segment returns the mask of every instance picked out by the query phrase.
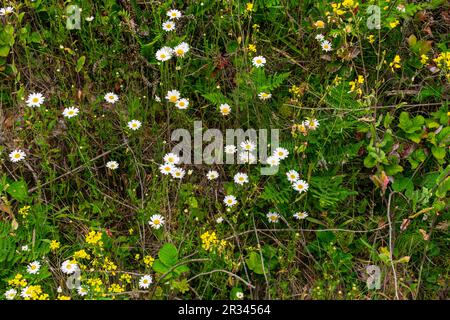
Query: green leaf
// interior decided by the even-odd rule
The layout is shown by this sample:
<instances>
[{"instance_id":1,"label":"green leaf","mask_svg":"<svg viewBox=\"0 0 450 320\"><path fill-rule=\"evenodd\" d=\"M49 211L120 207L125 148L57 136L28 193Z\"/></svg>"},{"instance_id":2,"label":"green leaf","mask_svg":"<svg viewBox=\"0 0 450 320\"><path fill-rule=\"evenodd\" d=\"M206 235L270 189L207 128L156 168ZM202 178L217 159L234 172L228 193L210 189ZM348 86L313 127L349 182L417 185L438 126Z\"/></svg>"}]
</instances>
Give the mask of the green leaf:
<instances>
[{"instance_id":1,"label":"green leaf","mask_svg":"<svg viewBox=\"0 0 450 320\"><path fill-rule=\"evenodd\" d=\"M164 265L168 267L170 267L174 265L178 262L178 252L176 248L173 244L167 243L160 249L160 250L158 254L159 258Z\"/></svg>"},{"instance_id":2,"label":"green leaf","mask_svg":"<svg viewBox=\"0 0 450 320\"><path fill-rule=\"evenodd\" d=\"M79 73L83 67L85 63L86 58L85 56L81 56L77 61L76 67L75 69L77 73Z\"/></svg>"},{"instance_id":3,"label":"green leaf","mask_svg":"<svg viewBox=\"0 0 450 320\"><path fill-rule=\"evenodd\" d=\"M158 273L163 274L169 271L169 267L168 267L162 263L159 259L156 259L153 263L152 268L154 271Z\"/></svg>"},{"instance_id":4,"label":"green leaf","mask_svg":"<svg viewBox=\"0 0 450 320\"><path fill-rule=\"evenodd\" d=\"M181 273L189 272L190 270L188 266L186 265L181 265L177 267L174 270L174 272L178 275L183 274Z\"/></svg>"},{"instance_id":5,"label":"green leaf","mask_svg":"<svg viewBox=\"0 0 450 320\"><path fill-rule=\"evenodd\" d=\"M25 201L28 197L28 190L25 181L21 180L22 181L17 181L10 184L6 191L9 194L15 199L19 201Z\"/></svg>"},{"instance_id":6,"label":"green leaf","mask_svg":"<svg viewBox=\"0 0 450 320\"><path fill-rule=\"evenodd\" d=\"M432 146L431 150L433 155L437 160L441 160L445 158L446 150L445 148L435 147L437 146Z\"/></svg>"},{"instance_id":7,"label":"green leaf","mask_svg":"<svg viewBox=\"0 0 450 320\"><path fill-rule=\"evenodd\" d=\"M10 51L10 47L6 45L4 46L0 46L0 57L7 57Z\"/></svg>"}]
</instances>

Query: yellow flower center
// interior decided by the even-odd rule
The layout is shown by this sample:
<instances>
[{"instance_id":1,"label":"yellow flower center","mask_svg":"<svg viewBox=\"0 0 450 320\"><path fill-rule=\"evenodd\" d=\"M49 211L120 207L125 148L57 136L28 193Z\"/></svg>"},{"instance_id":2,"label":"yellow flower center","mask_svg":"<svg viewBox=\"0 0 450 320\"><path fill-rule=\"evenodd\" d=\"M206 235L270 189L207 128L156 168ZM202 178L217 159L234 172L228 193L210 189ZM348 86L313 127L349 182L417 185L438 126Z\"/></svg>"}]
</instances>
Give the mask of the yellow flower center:
<instances>
[{"instance_id":1,"label":"yellow flower center","mask_svg":"<svg viewBox=\"0 0 450 320\"><path fill-rule=\"evenodd\" d=\"M261 64L262 62L262 60L261 59L257 59L256 62L257 64Z\"/></svg>"},{"instance_id":2,"label":"yellow flower center","mask_svg":"<svg viewBox=\"0 0 450 320\"><path fill-rule=\"evenodd\" d=\"M184 54L184 50L182 49L177 49L176 53L179 55L183 55Z\"/></svg>"},{"instance_id":3,"label":"yellow flower center","mask_svg":"<svg viewBox=\"0 0 450 320\"><path fill-rule=\"evenodd\" d=\"M32 100L33 103L38 103L39 101L40 100L36 97L35 96Z\"/></svg>"},{"instance_id":4,"label":"yellow flower center","mask_svg":"<svg viewBox=\"0 0 450 320\"><path fill-rule=\"evenodd\" d=\"M18 159L18 157L19 159L21 155L18 153L17 152L14 156L14 158Z\"/></svg>"},{"instance_id":5,"label":"yellow flower center","mask_svg":"<svg viewBox=\"0 0 450 320\"><path fill-rule=\"evenodd\" d=\"M166 59L166 55L165 54L161 54L161 56L160 57L164 59L165 57Z\"/></svg>"},{"instance_id":6,"label":"yellow flower center","mask_svg":"<svg viewBox=\"0 0 450 320\"><path fill-rule=\"evenodd\" d=\"M169 99L170 102L176 102L177 101L177 97L175 96L170 96Z\"/></svg>"},{"instance_id":7,"label":"yellow flower center","mask_svg":"<svg viewBox=\"0 0 450 320\"><path fill-rule=\"evenodd\" d=\"M159 225L160 224L160 220L158 219L154 219L153 223L156 225Z\"/></svg>"}]
</instances>

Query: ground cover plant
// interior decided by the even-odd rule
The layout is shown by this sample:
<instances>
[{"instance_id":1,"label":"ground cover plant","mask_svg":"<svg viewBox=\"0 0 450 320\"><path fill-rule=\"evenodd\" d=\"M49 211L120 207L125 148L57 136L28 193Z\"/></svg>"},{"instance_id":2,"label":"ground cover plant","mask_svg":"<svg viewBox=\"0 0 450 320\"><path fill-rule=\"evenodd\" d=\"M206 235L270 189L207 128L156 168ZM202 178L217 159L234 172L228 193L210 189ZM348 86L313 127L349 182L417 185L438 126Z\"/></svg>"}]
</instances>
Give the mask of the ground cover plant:
<instances>
[{"instance_id":1,"label":"ground cover plant","mask_svg":"<svg viewBox=\"0 0 450 320\"><path fill-rule=\"evenodd\" d=\"M87 0L71 1L0 1L0 300L75 299L448 299L449 263L449 109L450 55L449 46L450 6L446 1L345 0L339 1L254 0L200 1ZM218 163L206 158L194 162L195 148L177 155L173 132L193 133L197 123L203 133L212 128L225 135L216 157L239 159L233 163ZM279 139L261 143L261 136L225 142L226 129L277 131ZM269 156L261 158L254 152L267 147ZM201 153L211 142L203 141Z\"/></svg>"}]
</instances>

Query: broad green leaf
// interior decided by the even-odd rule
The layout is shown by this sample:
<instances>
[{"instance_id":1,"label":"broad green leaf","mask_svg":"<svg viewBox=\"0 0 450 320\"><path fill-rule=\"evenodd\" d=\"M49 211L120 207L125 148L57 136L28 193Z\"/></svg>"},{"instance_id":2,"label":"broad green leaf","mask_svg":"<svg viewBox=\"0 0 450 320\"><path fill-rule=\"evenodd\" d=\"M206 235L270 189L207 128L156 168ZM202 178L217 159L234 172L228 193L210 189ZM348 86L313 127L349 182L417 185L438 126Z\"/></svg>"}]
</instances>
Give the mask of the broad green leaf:
<instances>
[{"instance_id":1,"label":"broad green leaf","mask_svg":"<svg viewBox=\"0 0 450 320\"><path fill-rule=\"evenodd\" d=\"M178 262L178 252L176 248L173 244L167 243L163 245L158 254L159 258L160 259L162 263L168 267L170 267L174 265Z\"/></svg>"}]
</instances>

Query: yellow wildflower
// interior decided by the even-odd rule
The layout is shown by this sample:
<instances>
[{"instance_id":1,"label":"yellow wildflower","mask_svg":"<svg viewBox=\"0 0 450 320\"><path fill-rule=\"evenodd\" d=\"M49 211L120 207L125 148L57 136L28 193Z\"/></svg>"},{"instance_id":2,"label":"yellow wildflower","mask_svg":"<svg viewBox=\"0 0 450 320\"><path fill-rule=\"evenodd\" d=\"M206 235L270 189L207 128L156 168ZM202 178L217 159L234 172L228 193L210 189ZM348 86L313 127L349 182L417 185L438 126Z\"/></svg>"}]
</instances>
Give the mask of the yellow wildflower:
<instances>
[{"instance_id":1,"label":"yellow wildflower","mask_svg":"<svg viewBox=\"0 0 450 320\"><path fill-rule=\"evenodd\" d=\"M103 246L103 242L101 240L102 236L102 232L99 231L97 232L93 230L91 231L90 231L85 240L87 244L96 245Z\"/></svg>"},{"instance_id":2,"label":"yellow wildflower","mask_svg":"<svg viewBox=\"0 0 450 320\"><path fill-rule=\"evenodd\" d=\"M369 35L367 38L370 44L373 44L375 41L375 36L373 35Z\"/></svg>"},{"instance_id":3,"label":"yellow wildflower","mask_svg":"<svg viewBox=\"0 0 450 320\"><path fill-rule=\"evenodd\" d=\"M315 22L314 25L316 28L320 29L325 27L325 25L324 21L320 20L319 20Z\"/></svg>"},{"instance_id":4,"label":"yellow wildflower","mask_svg":"<svg viewBox=\"0 0 450 320\"><path fill-rule=\"evenodd\" d=\"M396 21L393 21L389 23L389 27L393 29L394 28L399 25L399 21L398 20L394 20Z\"/></svg>"},{"instance_id":5,"label":"yellow wildflower","mask_svg":"<svg viewBox=\"0 0 450 320\"><path fill-rule=\"evenodd\" d=\"M59 242L56 240L51 240L50 245L50 249L53 251L55 251L59 249L60 247L60 242Z\"/></svg>"},{"instance_id":6,"label":"yellow wildflower","mask_svg":"<svg viewBox=\"0 0 450 320\"><path fill-rule=\"evenodd\" d=\"M60 300L71 300L71 297L63 295L58 295L57 299Z\"/></svg>"},{"instance_id":7,"label":"yellow wildflower","mask_svg":"<svg viewBox=\"0 0 450 320\"><path fill-rule=\"evenodd\" d=\"M249 52L251 52L255 53L257 50L256 45L252 44L249 44L248 47Z\"/></svg>"},{"instance_id":8,"label":"yellow wildflower","mask_svg":"<svg viewBox=\"0 0 450 320\"><path fill-rule=\"evenodd\" d=\"M419 61L423 64L426 64L428 61L428 57L424 54L421 55L421 60Z\"/></svg>"},{"instance_id":9,"label":"yellow wildflower","mask_svg":"<svg viewBox=\"0 0 450 320\"><path fill-rule=\"evenodd\" d=\"M123 274L120 276L120 280L126 283L131 283L131 280L132 278L130 274L123 273L125 274Z\"/></svg>"},{"instance_id":10,"label":"yellow wildflower","mask_svg":"<svg viewBox=\"0 0 450 320\"><path fill-rule=\"evenodd\" d=\"M81 250L80 250L74 253L73 257L76 259L88 259L88 260L90 259L90 255L83 249Z\"/></svg>"},{"instance_id":11,"label":"yellow wildflower","mask_svg":"<svg viewBox=\"0 0 450 320\"><path fill-rule=\"evenodd\" d=\"M394 69L398 69L401 68L400 62L401 64L401 59L399 55L397 55L393 58L395 59L388 65L390 66L392 71L394 71Z\"/></svg>"},{"instance_id":12,"label":"yellow wildflower","mask_svg":"<svg viewBox=\"0 0 450 320\"><path fill-rule=\"evenodd\" d=\"M246 11L252 11L254 6L254 4L252 3L247 3L246 6Z\"/></svg>"},{"instance_id":13,"label":"yellow wildflower","mask_svg":"<svg viewBox=\"0 0 450 320\"><path fill-rule=\"evenodd\" d=\"M111 284L111 285L108 289L109 292L116 293L120 293L125 291L124 287L118 284Z\"/></svg>"},{"instance_id":14,"label":"yellow wildflower","mask_svg":"<svg viewBox=\"0 0 450 320\"><path fill-rule=\"evenodd\" d=\"M8 281L8 284L12 286L19 287L25 287L27 285L27 281L24 279L22 274L18 273L14 278Z\"/></svg>"},{"instance_id":15,"label":"yellow wildflower","mask_svg":"<svg viewBox=\"0 0 450 320\"><path fill-rule=\"evenodd\" d=\"M155 259L152 256L148 255L143 257L143 261L146 266L146 267L150 267L152 266Z\"/></svg>"},{"instance_id":16,"label":"yellow wildflower","mask_svg":"<svg viewBox=\"0 0 450 320\"><path fill-rule=\"evenodd\" d=\"M26 218L29 213L29 212L31 208L30 206L25 206L19 209L19 214L24 218Z\"/></svg>"}]
</instances>

